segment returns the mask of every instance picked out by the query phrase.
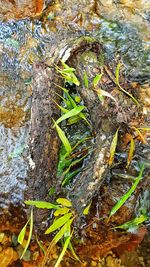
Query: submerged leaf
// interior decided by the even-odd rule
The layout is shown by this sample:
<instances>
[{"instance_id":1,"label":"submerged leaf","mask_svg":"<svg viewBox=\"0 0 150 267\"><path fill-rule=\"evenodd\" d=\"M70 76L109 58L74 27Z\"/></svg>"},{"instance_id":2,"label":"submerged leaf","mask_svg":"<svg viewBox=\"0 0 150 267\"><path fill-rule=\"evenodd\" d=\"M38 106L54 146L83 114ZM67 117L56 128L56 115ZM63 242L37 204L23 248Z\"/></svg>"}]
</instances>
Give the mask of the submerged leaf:
<instances>
[{"instance_id":1,"label":"submerged leaf","mask_svg":"<svg viewBox=\"0 0 150 267\"><path fill-rule=\"evenodd\" d=\"M138 176L135 180L131 187L127 192L127 193L123 195L120 199L112 209L110 213L109 218L117 212L120 208L128 199L135 190L141 179L143 174L144 168L144 163L141 168Z\"/></svg>"},{"instance_id":2,"label":"submerged leaf","mask_svg":"<svg viewBox=\"0 0 150 267\"><path fill-rule=\"evenodd\" d=\"M55 220L53 224L46 230L45 234L51 234L49 233L53 232L62 226L69 220L72 215L72 213L67 213L69 214L66 214L63 216Z\"/></svg>"},{"instance_id":3,"label":"submerged leaf","mask_svg":"<svg viewBox=\"0 0 150 267\"><path fill-rule=\"evenodd\" d=\"M60 139L61 139L62 142L67 152L71 152L72 150L70 143L65 134L63 130L62 132L62 129L58 126L56 122L54 120L54 124L55 126Z\"/></svg>"},{"instance_id":4,"label":"submerged leaf","mask_svg":"<svg viewBox=\"0 0 150 267\"><path fill-rule=\"evenodd\" d=\"M59 208L59 205L55 205L49 202L43 201L37 201L27 200L29 201L24 201L24 203L28 205L32 205L38 208L45 209L55 209Z\"/></svg>"},{"instance_id":5,"label":"submerged leaf","mask_svg":"<svg viewBox=\"0 0 150 267\"><path fill-rule=\"evenodd\" d=\"M57 203L63 205L61 206L70 207L72 206L72 204L68 199L64 198L58 198L56 201Z\"/></svg>"},{"instance_id":6,"label":"submerged leaf","mask_svg":"<svg viewBox=\"0 0 150 267\"><path fill-rule=\"evenodd\" d=\"M116 84L119 88L119 89L125 93L127 95L134 101L137 106L139 106L139 103L133 95L128 92L123 88L121 86L119 80L119 73L121 64L119 62L116 68Z\"/></svg>"},{"instance_id":7,"label":"submerged leaf","mask_svg":"<svg viewBox=\"0 0 150 267\"><path fill-rule=\"evenodd\" d=\"M134 154L135 148L135 143L133 138L131 136L130 147L127 160L127 166L128 168L130 164Z\"/></svg>"},{"instance_id":8,"label":"submerged leaf","mask_svg":"<svg viewBox=\"0 0 150 267\"><path fill-rule=\"evenodd\" d=\"M64 179L62 183L62 186L68 185L71 181L74 176L78 174L81 170L81 168L80 168L76 170L68 173L66 174Z\"/></svg>"},{"instance_id":9,"label":"submerged leaf","mask_svg":"<svg viewBox=\"0 0 150 267\"><path fill-rule=\"evenodd\" d=\"M85 107L86 106L78 106L74 108L63 115L55 122L58 124L63 121L67 119L75 116L79 114Z\"/></svg>"},{"instance_id":10,"label":"submerged leaf","mask_svg":"<svg viewBox=\"0 0 150 267\"><path fill-rule=\"evenodd\" d=\"M118 128L113 138L110 149L109 165L110 166L111 166L114 160L114 158L116 150L118 139L118 134L119 128Z\"/></svg>"},{"instance_id":11,"label":"submerged leaf","mask_svg":"<svg viewBox=\"0 0 150 267\"><path fill-rule=\"evenodd\" d=\"M149 219L149 216L145 215L141 214L143 215L139 215L141 216L135 218L135 219L129 221L119 226L116 226L115 229L119 229L117 228L127 230L131 231L129 230L132 229L137 228L138 225L143 223L144 222Z\"/></svg>"}]
</instances>

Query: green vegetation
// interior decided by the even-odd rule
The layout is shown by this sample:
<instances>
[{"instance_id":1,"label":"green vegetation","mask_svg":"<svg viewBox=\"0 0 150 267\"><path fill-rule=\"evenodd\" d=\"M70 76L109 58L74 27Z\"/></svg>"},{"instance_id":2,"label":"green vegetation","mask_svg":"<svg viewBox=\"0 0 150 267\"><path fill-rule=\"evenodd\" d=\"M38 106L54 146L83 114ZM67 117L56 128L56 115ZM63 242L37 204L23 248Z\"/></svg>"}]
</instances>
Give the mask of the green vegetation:
<instances>
[{"instance_id":1,"label":"green vegetation","mask_svg":"<svg viewBox=\"0 0 150 267\"><path fill-rule=\"evenodd\" d=\"M67 249L68 247L72 253L74 258L79 261L79 259L74 250L71 243L72 232L71 228L74 220L76 216L74 211L72 207L72 204L68 199L64 198L58 198L55 204L49 202L41 201L29 201L31 200L25 201L26 206L27 205L32 205L30 218L22 229L18 237L18 241L22 246L25 241L25 236L27 229L28 224L30 224L29 231L28 239L27 239L25 247L22 254L21 258L23 257L30 243L33 230L33 206L34 206L41 209L51 209L55 210L54 215L54 219L53 223L49 226L45 232L46 235L57 232L56 233L49 246L46 252L40 241L36 238L38 244L45 254L43 262L44 267L48 259L48 257L53 247L61 240L63 243L63 248L61 253L56 262L55 267L59 264Z\"/></svg>"},{"instance_id":2,"label":"green vegetation","mask_svg":"<svg viewBox=\"0 0 150 267\"><path fill-rule=\"evenodd\" d=\"M125 203L135 190L137 186L142 178L144 169L145 168L144 164L142 164L138 177L136 178L131 187L127 192L127 193L123 195L120 199L112 209L110 213L109 218L109 220L111 216L112 217L123 205Z\"/></svg>"},{"instance_id":3,"label":"green vegetation","mask_svg":"<svg viewBox=\"0 0 150 267\"><path fill-rule=\"evenodd\" d=\"M119 88L119 89L125 93L127 95L134 101L137 106L139 106L139 103L133 95L128 92L120 85L119 78L119 73L121 65L119 62L116 68L116 84Z\"/></svg>"},{"instance_id":4,"label":"green vegetation","mask_svg":"<svg viewBox=\"0 0 150 267\"><path fill-rule=\"evenodd\" d=\"M30 217L26 224L25 225L22 229L18 237L18 243L22 245L23 245L23 242L25 242L25 246L22 254L20 258L21 259L22 259L26 252L29 246L31 240L33 229L33 210L31 207L31 212ZM27 227L29 223L29 233L28 238L29 239L25 240L25 236L27 231Z\"/></svg>"},{"instance_id":5,"label":"green vegetation","mask_svg":"<svg viewBox=\"0 0 150 267\"><path fill-rule=\"evenodd\" d=\"M114 227L114 229L120 229L127 230L129 232L133 232L138 229L139 225L143 223L144 222L149 219L149 216L145 214L143 214L135 218L134 219L127 222L119 226Z\"/></svg>"}]
</instances>

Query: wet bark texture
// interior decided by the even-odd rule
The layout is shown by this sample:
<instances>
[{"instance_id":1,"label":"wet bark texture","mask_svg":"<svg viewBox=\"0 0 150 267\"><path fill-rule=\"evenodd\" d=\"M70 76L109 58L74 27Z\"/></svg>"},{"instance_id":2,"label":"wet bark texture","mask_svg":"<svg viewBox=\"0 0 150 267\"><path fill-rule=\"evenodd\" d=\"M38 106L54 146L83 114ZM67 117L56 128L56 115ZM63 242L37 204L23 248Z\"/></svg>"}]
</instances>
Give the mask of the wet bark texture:
<instances>
[{"instance_id":1,"label":"wet bark texture","mask_svg":"<svg viewBox=\"0 0 150 267\"><path fill-rule=\"evenodd\" d=\"M30 168L28 173L27 188L28 188L25 194L25 199L40 200L44 200L48 199L48 192L51 186L55 184L56 173L58 160L58 156L60 141L58 137L55 129L53 126L53 119L57 120L61 112L53 101L54 98L58 104L60 100L56 94L58 90L53 83L53 81L57 81L55 74L55 69L47 67L44 63L40 63L35 65L33 71L34 75L33 86L32 105L31 112L30 140L29 145L29 154L28 159ZM39 221L42 219L37 216L37 220ZM41 211L37 213L41 215Z\"/></svg>"}]
</instances>

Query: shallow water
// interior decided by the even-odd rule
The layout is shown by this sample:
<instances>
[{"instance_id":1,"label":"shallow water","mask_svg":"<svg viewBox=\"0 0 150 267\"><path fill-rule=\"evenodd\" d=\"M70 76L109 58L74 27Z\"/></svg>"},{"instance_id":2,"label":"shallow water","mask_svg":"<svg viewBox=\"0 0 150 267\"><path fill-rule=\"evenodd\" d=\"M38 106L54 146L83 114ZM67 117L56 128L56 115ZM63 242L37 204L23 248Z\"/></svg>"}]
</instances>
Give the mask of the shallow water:
<instances>
[{"instance_id":1,"label":"shallow water","mask_svg":"<svg viewBox=\"0 0 150 267\"><path fill-rule=\"evenodd\" d=\"M129 10L125 20L121 16L121 8L116 15L115 5L110 11L109 18L107 13L108 5L102 9L101 16L99 16L99 9L94 8L93 1L79 1L78 6L74 0L66 3L57 1L55 5L50 6L40 20L34 19L23 19L19 21L0 22L0 120L0 177L1 181L0 192L0 208L8 207L10 203L22 203L24 199L24 191L27 187L26 179L29 167L28 156L28 151L30 124L32 89L33 84L32 77L32 67L35 62L42 61L49 57L50 50L55 50L62 40L64 44L73 38L80 36L91 36L97 38L104 47L104 55L108 61L121 59L124 63L124 73L128 80L137 81L141 84L148 84L150 81L150 39L148 27L149 23L148 18L148 10L143 9L142 14L145 14L145 23L142 18L142 25L140 25L140 20L138 15L137 26L131 15L131 21L129 21ZM139 157L142 158L143 152L147 161L149 156L149 152L146 147L144 148L139 147ZM64 9L68 3L68 10Z\"/></svg>"}]
</instances>

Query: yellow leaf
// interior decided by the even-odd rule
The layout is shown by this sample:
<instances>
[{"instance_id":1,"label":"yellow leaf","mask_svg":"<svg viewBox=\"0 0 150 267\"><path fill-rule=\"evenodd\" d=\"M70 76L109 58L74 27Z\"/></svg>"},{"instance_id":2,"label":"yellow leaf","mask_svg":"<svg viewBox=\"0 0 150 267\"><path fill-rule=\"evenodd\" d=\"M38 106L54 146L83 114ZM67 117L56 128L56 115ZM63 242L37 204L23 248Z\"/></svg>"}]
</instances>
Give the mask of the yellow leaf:
<instances>
[{"instance_id":1,"label":"yellow leaf","mask_svg":"<svg viewBox=\"0 0 150 267\"><path fill-rule=\"evenodd\" d=\"M117 145L118 139L118 134L119 128L118 128L113 138L110 149L109 165L110 166L111 166L114 160L115 153Z\"/></svg>"},{"instance_id":2,"label":"yellow leaf","mask_svg":"<svg viewBox=\"0 0 150 267\"><path fill-rule=\"evenodd\" d=\"M68 199L64 198L58 198L56 201L57 203L63 205L61 206L70 207L72 206L72 204Z\"/></svg>"},{"instance_id":3,"label":"yellow leaf","mask_svg":"<svg viewBox=\"0 0 150 267\"><path fill-rule=\"evenodd\" d=\"M127 160L127 168L129 166L133 157L133 156L135 149L135 143L133 138L131 136L130 147Z\"/></svg>"}]
</instances>

